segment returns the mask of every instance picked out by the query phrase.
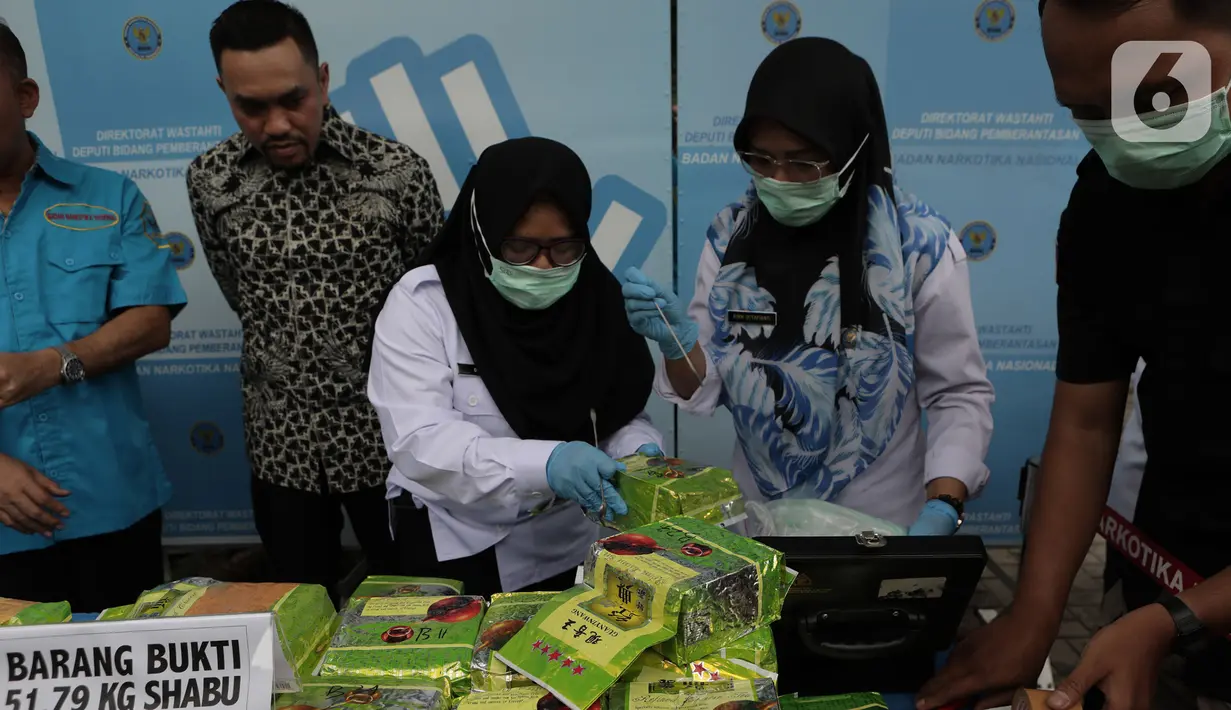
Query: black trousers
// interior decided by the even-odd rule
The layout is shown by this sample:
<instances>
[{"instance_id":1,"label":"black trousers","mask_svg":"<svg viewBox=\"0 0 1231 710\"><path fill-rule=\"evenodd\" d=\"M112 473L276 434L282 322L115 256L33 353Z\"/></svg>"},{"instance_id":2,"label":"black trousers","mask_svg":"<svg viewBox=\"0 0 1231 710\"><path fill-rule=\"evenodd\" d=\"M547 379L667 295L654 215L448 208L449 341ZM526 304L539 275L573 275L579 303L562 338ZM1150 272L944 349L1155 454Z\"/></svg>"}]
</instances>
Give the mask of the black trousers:
<instances>
[{"instance_id":1,"label":"black trousers","mask_svg":"<svg viewBox=\"0 0 1231 710\"><path fill-rule=\"evenodd\" d=\"M68 601L74 613L95 613L107 608L133 603L141 593L163 583L162 526L162 511L156 511L128 528L113 533L59 542L50 548L0 555L0 596L36 602Z\"/></svg>"},{"instance_id":2,"label":"black trousers","mask_svg":"<svg viewBox=\"0 0 1231 710\"><path fill-rule=\"evenodd\" d=\"M389 574L396 561L396 553L390 533L388 507L383 486L345 494L319 493L288 488L252 478L252 495L255 524L278 582L319 584L327 588L336 606L339 600L337 585L344 572L341 568L343 556L341 537L345 522L343 515L345 509L367 562L369 574Z\"/></svg>"},{"instance_id":3,"label":"black trousers","mask_svg":"<svg viewBox=\"0 0 1231 710\"><path fill-rule=\"evenodd\" d=\"M441 562L437 559L428 510L416 508L411 494L404 492L393 503L393 509L396 539L399 556L399 575L453 579L463 582L467 595L481 595L488 598L495 593L518 591L564 591L575 586L576 571L573 569L517 590L504 590L501 583L496 552L493 546L473 556Z\"/></svg>"}]
</instances>

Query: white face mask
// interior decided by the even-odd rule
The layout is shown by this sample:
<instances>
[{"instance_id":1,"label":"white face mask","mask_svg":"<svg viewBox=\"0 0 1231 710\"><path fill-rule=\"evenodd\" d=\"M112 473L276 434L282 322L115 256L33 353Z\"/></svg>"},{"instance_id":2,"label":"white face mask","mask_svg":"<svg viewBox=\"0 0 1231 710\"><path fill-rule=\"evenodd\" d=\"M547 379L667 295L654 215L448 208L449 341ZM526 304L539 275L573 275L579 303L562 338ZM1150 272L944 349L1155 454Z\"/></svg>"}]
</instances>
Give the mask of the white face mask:
<instances>
[{"instance_id":1,"label":"white face mask","mask_svg":"<svg viewBox=\"0 0 1231 710\"><path fill-rule=\"evenodd\" d=\"M477 217L475 191L471 192L470 211L472 230L478 243L487 254L492 266L490 272L485 268L485 275L504 299L524 310L543 310L556 303L571 290L577 281L584 256L575 263L568 266L543 269L528 265L515 265L495 258L488 247Z\"/></svg>"}]
</instances>

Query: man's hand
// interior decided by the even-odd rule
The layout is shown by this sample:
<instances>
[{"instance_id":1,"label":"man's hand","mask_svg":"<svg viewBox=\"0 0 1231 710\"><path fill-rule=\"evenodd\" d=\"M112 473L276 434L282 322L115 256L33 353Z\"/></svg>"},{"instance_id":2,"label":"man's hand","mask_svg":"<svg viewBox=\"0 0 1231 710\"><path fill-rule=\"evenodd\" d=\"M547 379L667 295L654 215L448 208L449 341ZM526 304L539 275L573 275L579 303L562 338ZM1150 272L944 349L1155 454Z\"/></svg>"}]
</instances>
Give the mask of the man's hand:
<instances>
[{"instance_id":1,"label":"man's hand","mask_svg":"<svg viewBox=\"0 0 1231 710\"><path fill-rule=\"evenodd\" d=\"M53 349L45 349L40 351L21 353L0 353L0 408L9 407L50 389L60 383L62 361L59 354Z\"/></svg>"},{"instance_id":2,"label":"man's hand","mask_svg":"<svg viewBox=\"0 0 1231 710\"><path fill-rule=\"evenodd\" d=\"M985 626L972 633L955 647L944 668L921 689L916 703L918 710L931 710L944 705L978 699L975 710L1010 705L1012 693L1019 687L1033 687L1048 655L1058 628L1058 621L1050 623L1024 610L1018 613L1010 609Z\"/></svg>"},{"instance_id":3,"label":"man's hand","mask_svg":"<svg viewBox=\"0 0 1231 710\"><path fill-rule=\"evenodd\" d=\"M59 518L69 517L69 510L55 498L70 495L67 491L25 463L0 454L0 523L25 534L41 534L50 538L52 531L64 528Z\"/></svg>"},{"instance_id":4,"label":"man's hand","mask_svg":"<svg viewBox=\"0 0 1231 710\"><path fill-rule=\"evenodd\" d=\"M1105 695L1105 710L1149 710L1154 694L1159 669L1175 638L1176 628L1170 615L1160 604L1150 604L1128 614L1101 630L1091 639L1076 670L1048 697L1048 706L1054 710L1066 710L1079 702L1089 689L1098 686Z\"/></svg>"}]
</instances>

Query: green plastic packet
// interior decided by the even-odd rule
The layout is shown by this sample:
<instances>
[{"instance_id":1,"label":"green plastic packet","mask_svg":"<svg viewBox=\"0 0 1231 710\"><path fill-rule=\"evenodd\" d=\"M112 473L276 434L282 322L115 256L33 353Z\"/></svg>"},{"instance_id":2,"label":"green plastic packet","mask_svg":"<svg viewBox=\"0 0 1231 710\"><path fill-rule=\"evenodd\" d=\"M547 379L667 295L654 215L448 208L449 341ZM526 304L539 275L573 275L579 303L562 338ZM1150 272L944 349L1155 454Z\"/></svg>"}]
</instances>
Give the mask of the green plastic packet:
<instances>
[{"instance_id":1,"label":"green plastic packet","mask_svg":"<svg viewBox=\"0 0 1231 710\"><path fill-rule=\"evenodd\" d=\"M448 684L446 680L414 679L388 680L383 679L334 677L329 679L313 678L303 681L300 692L277 695L272 705L272 710L339 710L343 708L351 708L355 710L450 710Z\"/></svg>"},{"instance_id":2,"label":"green plastic packet","mask_svg":"<svg viewBox=\"0 0 1231 710\"><path fill-rule=\"evenodd\" d=\"M547 688L574 710L587 708L613 685L645 650L657 645L660 653L677 665L708 655L780 616L783 592L790 587L780 553L754 541L697 520L673 518L598 541L587 556L583 584L555 597L496 654L505 664Z\"/></svg>"},{"instance_id":3,"label":"green plastic packet","mask_svg":"<svg viewBox=\"0 0 1231 710\"><path fill-rule=\"evenodd\" d=\"M350 598L371 597L408 596L443 597L464 595L464 585L461 581L439 578L428 578L397 576L368 576L358 586Z\"/></svg>"},{"instance_id":4,"label":"green plastic packet","mask_svg":"<svg viewBox=\"0 0 1231 710\"><path fill-rule=\"evenodd\" d=\"M165 584L143 593L136 601L127 615L129 619L274 612L281 647L286 659L297 676L308 676L315 665L328 640L328 633L335 617L334 607L325 588L319 585L291 584L229 583L206 578L189 578ZM278 678L279 683L289 680Z\"/></svg>"},{"instance_id":5,"label":"green plastic packet","mask_svg":"<svg viewBox=\"0 0 1231 710\"><path fill-rule=\"evenodd\" d=\"M746 519L744 502L737 483L729 470L693 463L678 458L650 457L638 454L619 459L625 466L625 470L617 473L613 483L628 506L628 512L602 524L621 532L673 517L688 517L725 527Z\"/></svg>"},{"instance_id":6,"label":"green plastic packet","mask_svg":"<svg viewBox=\"0 0 1231 710\"><path fill-rule=\"evenodd\" d=\"M473 694L461 700L459 710L526 710L567 710L567 706L547 690L534 685L491 692ZM602 699L594 702L588 710L602 710Z\"/></svg>"},{"instance_id":7,"label":"green plastic packet","mask_svg":"<svg viewBox=\"0 0 1231 710\"><path fill-rule=\"evenodd\" d=\"M471 665L472 691L495 691L533 685L532 681L510 669L495 655L543 606L558 594L557 592L529 592L519 593L493 594L476 641Z\"/></svg>"},{"instance_id":8,"label":"green plastic packet","mask_svg":"<svg viewBox=\"0 0 1231 710\"><path fill-rule=\"evenodd\" d=\"M783 696L780 700L781 710L888 710L887 704L880 693L869 692L813 697Z\"/></svg>"},{"instance_id":9,"label":"green plastic packet","mask_svg":"<svg viewBox=\"0 0 1231 710\"><path fill-rule=\"evenodd\" d=\"M341 621L316 673L323 677L331 676L403 678L446 678L454 695L470 692L470 669L476 639L483 620L485 601L481 596L425 597L388 597L351 598L341 615Z\"/></svg>"},{"instance_id":10,"label":"green plastic packet","mask_svg":"<svg viewBox=\"0 0 1231 710\"><path fill-rule=\"evenodd\" d=\"M649 557L665 559L694 571L694 575L681 585L676 633L659 644L656 650L678 666L713 654L760 627L766 627L780 618L783 601L796 575L785 567L782 553L758 542L722 528L689 518L673 518L599 541L591 549L585 565L585 582L591 586L605 578L610 594L623 595L615 576L597 574L595 561L604 555L612 559L616 568L635 576L637 560Z\"/></svg>"},{"instance_id":11,"label":"green plastic packet","mask_svg":"<svg viewBox=\"0 0 1231 710\"><path fill-rule=\"evenodd\" d=\"M108 608L101 611L94 621L109 621L124 620L129 618L135 605L131 604L122 606Z\"/></svg>"},{"instance_id":12,"label":"green plastic packet","mask_svg":"<svg viewBox=\"0 0 1231 710\"><path fill-rule=\"evenodd\" d=\"M72 615L69 602L41 603L18 600L0 597L0 626L22 626L64 623L70 620Z\"/></svg>"},{"instance_id":13,"label":"green plastic packet","mask_svg":"<svg viewBox=\"0 0 1231 710\"><path fill-rule=\"evenodd\" d=\"M715 682L705 682L664 680L659 682L623 684L613 687L607 697L607 710L774 710L779 703L774 684L767 680L735 680Z\"/></svg>"},{"instance_id":14,"label":"green plastic packet","mask_svg":"<svg viewBox=\"0 0 1231 710\"><path fill-rule=\"evenodd\" d=\"M779 671L771 628L762 627L734 642L717 653L681 666L673 663L654 650L646 650L620 679L623 683L652 682L662 680L691 680L702 682L767 679L776 683Z\"/></svg>"}]
</instances>

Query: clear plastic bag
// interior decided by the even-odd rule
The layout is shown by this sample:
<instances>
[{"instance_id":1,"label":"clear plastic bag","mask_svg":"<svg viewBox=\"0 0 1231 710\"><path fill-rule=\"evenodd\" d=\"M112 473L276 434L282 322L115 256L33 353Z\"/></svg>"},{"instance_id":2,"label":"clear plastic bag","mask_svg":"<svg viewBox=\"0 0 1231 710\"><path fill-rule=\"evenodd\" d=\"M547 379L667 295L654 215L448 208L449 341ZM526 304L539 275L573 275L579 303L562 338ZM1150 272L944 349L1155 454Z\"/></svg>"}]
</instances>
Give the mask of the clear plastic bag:
<instances>
[{"instance_id":1,"label":"clear plastic bag","mask_svg":"<svg viewBox=\"0 0 1231 710\"><path fill-rule=\"evenodd\" d=\"M860 532L873 531L886 536L906 536L906 528L891 522L838 505L817 499L781 499L767 502L746 501L748 535L752 537L837 537L852 536Z\"/></svg>"}]
</instances>

